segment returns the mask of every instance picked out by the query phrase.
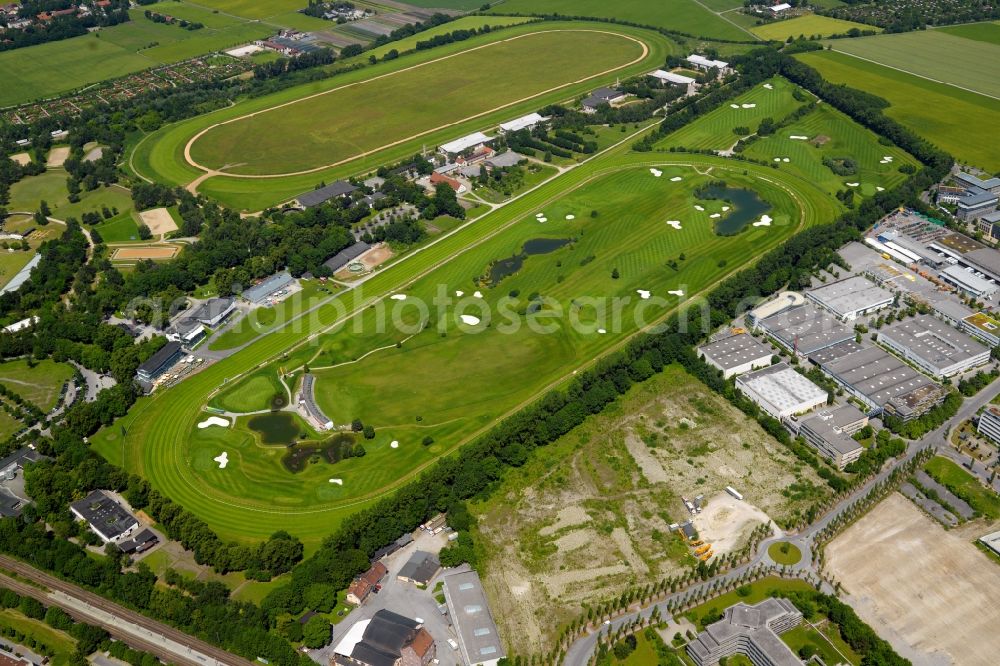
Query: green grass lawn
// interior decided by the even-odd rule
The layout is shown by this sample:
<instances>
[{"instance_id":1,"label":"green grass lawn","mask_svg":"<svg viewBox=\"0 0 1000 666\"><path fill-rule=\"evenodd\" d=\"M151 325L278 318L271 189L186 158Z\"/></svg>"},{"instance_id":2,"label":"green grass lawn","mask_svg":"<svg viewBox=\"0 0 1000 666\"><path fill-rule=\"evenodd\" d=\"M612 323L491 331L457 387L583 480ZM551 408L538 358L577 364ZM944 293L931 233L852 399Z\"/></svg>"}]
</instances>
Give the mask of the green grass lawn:
<instances>
[{"instance_id":1,"label":"green grass lawn","mask_svg":"<svg viewBox=\"0 0 1000 666\"><path fill-rule=\"evenodd\" d=\"M24 251L19 249L13 251L0 249L0 286L5 285L13 279L17 274L31 259L35 253L33 250Z\"/></svg>"},{"instance_id":2,"label":"green grass lawn","mask_svg":"<svg viewBox=\"0 0 1000 666\"><path fill-rule=\"evenodd\" d=\"M337 285L320 283L317 279L309 282L303 282L302 290L274 306L256 308L244 315L209 345L211 350L225 350L234 348L251 341L262 333L286 322L297 313L307 309L330 297Z\"/></svg>"},{"instance_id":3,"label":"green grass lawn","mask_svg":"<svg viewBox=\"0 0 1000 666\"><path fill-rule=\"evenodd\" d=\"M247 412L267 409L271 408L271 398L277 394L286 394L274 372L262 370L240 381L235 387L228 388L219 394L208 404L212 407L235 412Z\"/></svg>"},{"instance_id":4,"label":"green grass lawn","mask_svg":"<svg viewBox=\"0 0 1000 666\"><path fill-rule=\"evenodd\" d=\"M740 602L750 605L755 604L780 592L805 591L814 591L813 587L806 582L798 579L786 579L775 577L767 577L744 586L750 589L748 594L742 595L736 590L723 594L684 612L684 616L694 623L699 631L704 629L703 618L707 615L722 611L730 606Z\"/></svg>"},{"instance_id":5,"label":"green grass lawn","mask_svg":"<svg viewBox=\"0 0 1000 666\"><path fill-rule=\"evenodd\" d=\"M42 621L27 617L16 609L0 609L0 625L18 632L23 635L32 637L48 649L42 650L36 647L34 651L42 653L50 658L50 663L56 666L64 666L70 663L71 658L76 649L76 640L64 632L54 629Z\"/></svg>"},{"instance_id":6,"label":"green grass lawn","mask_svg":"<svg viewBox=\"0 0 1000 666\"><path fill-rule=\"evenodd\" d=\"M926 464L925 469L933 478L970 504L974 510L987 517L994 520L1000 517L1000 497L993 491L985 487L977 478L949 459L939 456L935 456Z\"/></svg>"},{"instance_id":7,"label":"green grass lawn","mask_svg":"<svg viewBox=\"0 0 1000 666\"><path fill-rule=\"evenodd\" d=\"M94 228L106 243L117 243L134 241L138 240L138 226L133 216L129 213L124 213L95 226Z\"/></svg>"},{"instance_id":8,"label":"green grass lawn","mask_svg":"<svg viewBox=\"0 0 1000 666\"><path fill-rule=\"evenodd\" d=\"M785 542L780 543L774 543L769 546L768 550L768 554L774 562L780 565L793 565L799 562L802 558L801 551L795 545Z\"/></svg>"},{"instance_id":9,"label":"green grass lawn","mask_svg":"<svg viewBox=\"0 0 1000 666\"><path fill-rule=\"evenodd\" d=\"M835 83L843 83L885 98L891 105L885 113L948 151L958 159L991 171L1000 170L1000 151L993 135L985 135L982 139L970 140L969 127L992 127L1000 124L1000 101L988 97L924 79L840 53L825 51L798 55L802 61L815 68L827 79Z\"/></svg>"},{"instance_id":10,"label":"green grass lawn","mask_svg":"<svg viewBox=\"0 0 1000 666\"><path fill-rule=\"evenodd\" d=\"M985 22L952 26L946 26L937 28L938 31L964 38L996 45L1000 45L1000 21L995 21L991 22Z\"/></svg>"},{"instance_id":11,"label":"green grass lawn","mask_svg":"<svg viewBox=\"0 0 1000 666\"><path fill-rule=\"evenodd\" d=\"M609 18L670 29L702 37L735 40L751 40L752 36L693 0L662 0L656 3L645 0L617 0L613 3L602 0L507 0L492 7L491 12L501 14L560 14L568 16L590 16L602 18Z\"/></svg>"},{"instance_id":12,"label":"green grass lawn","mask_svg":"<svg viewBox=\"0 0 1000 666\"><path fill-rule=\"evenodd\" d=\"M781 634L781 640L797 654L804 646L812 646L816 654L820 656L825 664L838 664L846 662L855 665L861 663L855 656L852 660L851 655L842 653L822 632L807 624L803 623L791 630Z\"/></svg>"},{"instance_id":13,"label":"green grass lawn","mask_svg":"<svg viewBox=\"0 0 1000 666\"><path fill-rule=\"evenodd\" d=\"M46 359L35 361L33 367L29 367L27 359L19 359L0 363L0 383L46 412L56 405L63 386L73 375L73 369L70 365Z\"/></svg>"},{"instance_id":14,"label":"green grass lawn","mask_svg":"<svg viewBox=\"0 0 1000 666\"><path fill-rule=\"evenodd\" d=\"M24 424L10 415L5 409L0 408L0 439L5 440L25 428Z\"/></svg>"},{"instance_id":15,"label":"green grass lawn","mask_svg":"<svg viewBox=\"0 0 1000 666\"><path fill-rule=\"evenodd\" d=\"M827 36L837 34L843 34L854 28L865 30L881 32L881 28L845 20L814 14L809 14L789 19L773 22L751 28L752 32L763 39L770 40L784 41L789 37L797 37L803 34L806 38L817 36Z\"/></svg>"},{"instance_id":16,"label":"green grass lawn","mask_svg":"<svg viewBox=\"0 0 1000 666\"><path fill-rule=\"evenodd\" d=\"M997 67L983 67L984 63L1000 63L1000 45L988 41L967 39L941 30L924 30L911 32L854 39L835 40L830 42L834 50L869 60L943 83L1000 98L1000 72Z\"/></svg>"},{"instance_id":17,"label":"green grass lawn","mask_svg":"<svg viewBox=\"0 0 1000 666\"><path fill-rule=\"evenodd\" d=\"M337 90L278 109L211 129L192 145L192 159L205 166L219 168L232 162L238 153L240 166L229 169L234 173L284 173L332 164L432 129L444 123L452 123L526 97L534 96L572 81L594 75L606 69L624 66L641 55L641 45L616 35L579 31L533 33L512 41L491 43L490 47L426 65L415 70ZM393 105L396 99L422 99L421 104L403 108ZM449 90L449 95L426 95L427 90ZM308 135L308 143L288 139Z\"/></svg>"},{"instance_id":18,"label":"green grass lawn","mask_svg":"<svg viewBox=\"0 0 1000 666\"><path fill-rule=\"evenodd\" d=\"M154 486L197 514L227 538L253 542L280 528L296 533L311 549L344 517L398 485L500 418L635 333L634 313L643 307L650 318L662 317L682 301L666 291L681 288L688 297L713 284L790 235L798 226L833 219L840 209L830 197L804 179L772 169L707 157L629 155L625 144L545 184L517 200L375 274L362 288L349 290L296 325L263 336L243 350L137 406L122 422L129 431L123 447L118 424L91 438L97 450L125 456L125 468L147 476ZM196 430L202 407L225 382L274 358L265 368L275 373L278 364L290 371L307 361L317 377L317 401L338 424L359 417L375 426L377 436L364 444L368 455L331 466L320 462L293 476L279 466L283 450L260 446L241 427ZM536 334L523 325L515 334L500 333L501 317L485 330L469 331L448 316L445 336L427 329L398 348L393 344L406 336L391 325L385 334L371 326L378 309L398 306L403 322L413 323L415 310L405 302L386 299L406 284L405 294L429 301L439 287L473 293L472 277L483 273L492 260L509 257L530 239L576 237L573 245L528 259L520 271L485 292L482 302L494 306L512 290L519 290L523 303L534 290L572 310L571 298L629 296L620 328L607 323L608 334L598 334L597 312L586 306L577 314L587 328L579 330L560 321L551 335ZM709 212L720 209L723 202L707 202L704 213L693 210L692 192L697 185L719 177L752 189L772 205L773 224L728 237L715 236ZM348 325L332 333L313 335L344 317L350 313ZM222 449L229 452L231 464L222 471L212 460ZM664 265L666 260L687 253L678 273ZM651 289L658 299L638 300L635 289ZM714 167L711 176L702 176L690 164ZM664 169L661 179L649 173L650 160ZM665 224L666 219L684 220L680 232ZM544 225L533 217L541 210L550 217ZM308 337L311 343L294 351L288 348ZM427 434L435 438L432 446L420 445ZM621 272L617 281L609 276L615 267ZM329 478L342 478L343 486L329 483ZM334 368L335 363L357 359L364 359ZM469 314L479 311L471 299Z\"/></svg>"},{"instance_id":19,"label":"green grass lawn","mask_svg":"<svg viewBox=\"0 0 1000 666\"><path fill-rule=\"evenodd\" d=\"M6 207L10 211L28 212L32 213L38 210L41 201L45 200L53 211L68 204L66 185L67 173L60 168L55 168L38 175L23 178L10 187L10 200Z\"/></svg>"},{"instance_id":20,"label":"green grass lawn","mask_svg":"<svg viewBox=\"0 0 1000 666\"><path fill-rule=\"evenodd\" d=\"M301 0L198 0L197 4L224 13L251 19L263 19L277 15L295 11L303 8L304 6Z\"/></svg>"}]
</instances>

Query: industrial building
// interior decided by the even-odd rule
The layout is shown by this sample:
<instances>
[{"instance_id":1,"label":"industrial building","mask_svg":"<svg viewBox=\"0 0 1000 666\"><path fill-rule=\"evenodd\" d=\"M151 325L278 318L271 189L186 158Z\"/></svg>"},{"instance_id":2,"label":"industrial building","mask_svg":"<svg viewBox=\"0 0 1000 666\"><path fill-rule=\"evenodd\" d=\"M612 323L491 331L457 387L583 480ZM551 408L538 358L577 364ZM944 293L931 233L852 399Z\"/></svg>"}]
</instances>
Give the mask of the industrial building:
<instances>
[{"instance_id":1,"label":"industrial building","mask_svg":"<svg viewBox=\"0 0 1000 666\"><path fill-rule=\"evenodd\" d=\"M828 397L828 393L813 383L803 375L790 367L787 363L782 362L767 368L739 376L736 380L736 388L768 414L779 420L809 411L815 407L826 404Z\"/></svg>"},{"instance_id":2,"label":"industrial building","mask_svg":"<svg viewBox=\"0 0 1000 666\"><path fill-rule=\"evenodd\" d=\"M974 270L970 268L965 268L955 265L945 267L938 275L945 282L972 297L978 299L990 299L996 294L998 287L996 283L975 274Z\"/></svg>"},{"instance_id":3,"label":"industrial building","mask_svg":"<svg viewBox=\"0 0 1000 666\"><path fill-rule=\"evenodd\" d=\"M458 643L465 663L487 666L495 666L499 660L506 656L494 621L490 612L487 599L479 576L475 571L469 570L446 575L443 579L443 589L450 617L454 625L458 639Z\"/></svg>"},{"instance_id":4,"label":"industrial building","mask_svg":"<svg viewBox=\"0 0 1000 666\"><path fill-rule=\"evenodd\" d=\"M977 432L995 442L1000 444L1000 407L993 405L988 405L979 417L977 428Z\"/></svg>"},{"instance_id":5,"label":"industrial building","mask_svg":"<svg viewBox=\"0 0 1000 666\"><path fill-rule=\"evenodd\" d=\"M770 346L762 343L749 334L741 333L724 338L697 348L697 353L709 364L723 372L723 376L727 378L770 365L774 351Z\"/></svg>"},{"instance_id":6,"label":"industrial building","mask_svg":"<svg viewBox=\"0 0 1000 666\"><path fill-rule=\"evenodd\" d=\"M845 322L850 321L892 305L895 297L892 293L874 284L866 278L859 276L853 276L806 292L806 297L823 307Z\"/></svg>"},{"instance_id":7,"label":"industrial building","mask_svg":"<svg viewBox=\"0 0 1000 666\"><path fill-rule=\"evenodd\" d=\"M983 312L970 314L962 319L961 326L967 332L983 341L991 347L1000 344L1000 321L988 314Z\"/></svg>"},{"instance_id":8,"label":"industrial building","mask_svg":"<svg viewBox=\"0 0 1000 666\"><path fill-rule=\"evenodd\" d=\"M931 315L918 315L911 318L895 322L878 331L877 341L913 363L932 376L940 378L953 376L988 363L990 359L990 349L981 344L965 333L959 331Z\"/></svg>"},{"instance_id":9,"label":"industrial building","mask_svg":"<svg viewBox=\"0 0 1000 666\"><path fill-rule=\"evenodd\" d=\"M805 303L805 298L802 294L792 291L786 291L780 293L772 299L765 302L747 313L747 320L749 324L756 327L759 321L777 314L792 307Z\"/></svg>"},{"instance_id":10,"label":"industrial building","mask_svg":"<svg viewBox=\"0 0 1000 666\"><path fill-rule=\"evenodd\" d=\"M898 358L877 347L867 346L848 340L810 355L810 360L817 365L848 392L857 398L868 407L870 417L884 412L905 421L916 418L942 401L947 393L942 387Z\"/></svg>"},{"instance_id":11,"label":"industrial building","mask_svg":"<svg viewBox=\"0 0 1000 666\"><path fill-rule=\"evenodd\" d=\"M756 326L764 331L784 348L799 355L808 356L821 349L855 337L854 331L828 312L811 304L802 304L785 309L775 315L757 320Z\"/></svg>"},{"instance_id":12,"label":"industrial building","mask_svg":"<svg viewBox=\"0 0 1000 666\"><path fill-rule=\"evenodd\" d=\"M931 302L931 307L935 315L953 326L965 329L963 323L966 318L973 315L973 311L960 303L946 298L939 298Z\"/></svg>"},{"instance_id":13,"label":"industrial building","mask_svg":"<svg viewBox=\"0 0 1000 666\"><path fill-rule=\"evenodd\" d=\"M802 662L790 648L780 639L779 635L798 626L802 620L802 615L787 598L768 598L752 606L740 602L726 609L722 619L708 626L685 649L697 666L710 666L718 664L720 660L738 654L746 655L755 666L802 666Z\"/></svg>"},{"instance_id":14,"label":"industrial building","mask_svg":"<svg viewBox=\"0 0 1000 666\"><path fill-rule=\"evenodd\" d=\"M865 448L851 436L868 425L868 416L852 405L847 404L842 406L820 410L798 421L798 433L809 443L818 449L821 454L832 462L838 469L843 470L846 466L860 457Z\"/></svg>"}]
</instances>

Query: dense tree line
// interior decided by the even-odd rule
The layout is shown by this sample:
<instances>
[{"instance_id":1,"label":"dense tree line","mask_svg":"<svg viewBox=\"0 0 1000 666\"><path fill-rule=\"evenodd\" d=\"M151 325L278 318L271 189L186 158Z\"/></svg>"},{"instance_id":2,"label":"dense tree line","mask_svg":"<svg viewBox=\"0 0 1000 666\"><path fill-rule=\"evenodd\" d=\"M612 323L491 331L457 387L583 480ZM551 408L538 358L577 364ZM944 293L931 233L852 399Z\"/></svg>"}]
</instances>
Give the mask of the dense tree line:
<instances>
[{"instance_id":1,"label":"dense tree line","mask_svg":"<svg viewBox=\"0 0 1000 666\"><path fill-rule=\"evenodd\" d=\"M88 243L77 222L71 218L62 234L57 238L45 242L38 248L39 262L30 275L29 279L17 290L0 294L0 317L15 321L36 309L54 302L68 289L75 276L83 267L87 259Z\"/></svg>"},{"instance_id":2,"label":"dense tree line","mask_svg":"<svg viewBox=\"0 0 1000 666\"><path fill-rule=\"evenodd\" d=\"M256 79L261 80L277 76L281 76L291 72L333 64L337 58L332 48L322 48L314 52L305 53L293 58L280 58L271 62L261 63L253 67L253 74Z\"/></svg>"}]
</instances>

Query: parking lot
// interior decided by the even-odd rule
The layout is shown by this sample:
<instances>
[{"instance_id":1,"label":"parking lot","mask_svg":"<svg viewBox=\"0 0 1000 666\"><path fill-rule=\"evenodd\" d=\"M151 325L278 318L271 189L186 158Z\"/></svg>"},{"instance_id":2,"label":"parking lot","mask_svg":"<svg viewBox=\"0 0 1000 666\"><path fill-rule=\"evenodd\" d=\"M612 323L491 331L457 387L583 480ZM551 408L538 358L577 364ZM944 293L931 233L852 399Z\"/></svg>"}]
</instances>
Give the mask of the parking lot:
<instances>
[{"instance_id":1,"label":"parking lot","mask_svg":"<svg viewBox=\"0 0 1000 666\"><path fill-rule=\"evenodd\" d=\"M389 571L381 583L381 591L370 595L361 606L355 609L333 627L332 642L321 649L309 651L309 656L318 663L327 666L333 658L335 648L355 623L370 618L379 610L386 609L413 619L420 618L436 643L436 657L442 666L457 666L461 664L461 654L448 645L448 639L456 640L456 635L452 629L448 615L442 613L433 593L434 588L443 575L460 569L444 569L431 581L426 590L419 589L413 584L397 580L397 573L415 551L420 550L436 553L447 543L447 532L432 535L422 530L414 535L414 542L386 557L382 561Z\"/></svg>"}]
</instances>

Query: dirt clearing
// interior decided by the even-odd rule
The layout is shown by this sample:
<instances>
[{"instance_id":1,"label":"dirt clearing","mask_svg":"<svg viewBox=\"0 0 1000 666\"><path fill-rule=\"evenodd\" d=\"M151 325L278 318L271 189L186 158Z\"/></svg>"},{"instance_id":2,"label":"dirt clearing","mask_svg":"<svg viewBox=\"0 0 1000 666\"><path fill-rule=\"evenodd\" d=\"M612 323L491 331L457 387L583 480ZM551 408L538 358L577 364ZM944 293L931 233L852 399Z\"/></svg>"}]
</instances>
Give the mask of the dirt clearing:
<instances>
[{"instance_id":1,"label":"dirt clearing","mask_svg":"<svg viewBox=\"0 0 1000 666\"><path fill-rule=\"evenodd\" d=\"M895 492L826 547L826 560L829 571L842 584L847 595L846 600L879 635L889 640L897 651L917 664L942 665L995 664L1000 653L1000 612L996 604L996 594L1000 587L1000 567L970 542L974 537L959 531L946 531L901 495ZM981 522L977 522L975 535L988 532Z\"/></svg>"},{"instance_id":2,"label":"dirt clearing","mask_svg":"<svg viewBox=\"0 0 1000 666\"><path fill-rule=\"evenodd\" d=\"M140 212L139 215L142 223L146 225L155 236L160 236L178 229L177 225L166 208L156 208Z\"/></svg>"},{"instance_id":3,"label":"dirt clearing","mask_svg":"<svg viewBox=\"0 0 1000 666\"><path fill-rule=\"evenodd\" d=\"M17 153L10 156L10 159L21 166L25 166L31 163L31 158L29 154L25 152Z\"/></svg>"},{"instance_id":4,"label":"dirt clearing","mask_svg":"<svg viewBox=\"0 0 1000 666\"><path fill-rule=\"evenodd\" d=\"M57 147L52 148L48 156L46 166L49 167L59 167L63 166L70 153L70 147Z\"/></svg>"},{"instance_id":5,"label":"dirt clearing","mask_svg":"<svg viewBox=\"0 0 1000 666\"><path fill-rule=\"evenodd\" d=\"M724 491L708 499L701 513L693 517L693 523L701 539L712 545L712 549L717 555L727 553L737 549L747 542L751 533L757 525L771 522L769 516L758 508L745 501L738 500Z\"/></svg>"},{"instance_id":6,"label":"dirt clearing","mask_svg":"<svg viewBox=\"0 0 1000 666\"><path fill-rule=\"evenodd\" d=\"M147 246L143 247L120 247L115 249L111 258L116 261L135 261L144 259L161 260L169 259L175 256L179 248L174 246Z\"/></svg>"}]
</instances>

